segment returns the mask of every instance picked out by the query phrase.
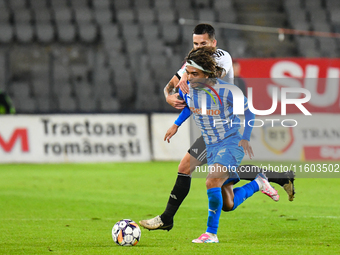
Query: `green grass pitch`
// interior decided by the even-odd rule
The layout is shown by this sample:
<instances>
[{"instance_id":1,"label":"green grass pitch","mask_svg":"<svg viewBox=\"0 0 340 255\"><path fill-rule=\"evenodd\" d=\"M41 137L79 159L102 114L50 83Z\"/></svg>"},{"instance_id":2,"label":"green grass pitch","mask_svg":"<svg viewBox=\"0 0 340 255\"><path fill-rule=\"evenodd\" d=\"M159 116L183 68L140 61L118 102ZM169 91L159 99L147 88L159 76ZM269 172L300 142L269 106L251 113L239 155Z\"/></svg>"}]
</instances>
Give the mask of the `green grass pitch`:
<instances>
[{"instance_id":1,"label":"green grass pitch","mask_svg":"<svg viewBox=\"0 0 340 255\"><path fill-rule=\"evenodd\" d=\"M340 179L296 179L296 199L290 203L283 189L275 185L281 197L277 204L259 191L233 212L222 212L218 235L220 244L192 244L191 240L197 237L205 231L207 216L207 198L204 178L193 178L189 195L176 215L174 228L170 231L149 231L142 229L141 241L135 247L119 247L112 241L111 232L113 225L120 219L129 218L137 222L142 219L154 217L163 211L174 183L176 176L178 162L152 162L146 163L72 164L50 164L46 165L26 164L18 164L0 165L0 254L277 254L340 254Z\"/></svg>"}]
</instances>

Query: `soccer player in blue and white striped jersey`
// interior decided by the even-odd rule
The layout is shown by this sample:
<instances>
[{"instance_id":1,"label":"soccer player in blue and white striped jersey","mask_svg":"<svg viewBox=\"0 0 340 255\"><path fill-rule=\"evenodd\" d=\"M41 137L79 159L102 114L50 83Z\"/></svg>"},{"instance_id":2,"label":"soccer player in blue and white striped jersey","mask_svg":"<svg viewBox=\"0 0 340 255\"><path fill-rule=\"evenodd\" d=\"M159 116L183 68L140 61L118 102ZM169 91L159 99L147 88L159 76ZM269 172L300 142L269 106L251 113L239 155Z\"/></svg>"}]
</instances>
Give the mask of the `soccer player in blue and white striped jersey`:
<instances>
[{"instance_id":1,"label":"soccer player in blue and white striped jersey","mask_svg":"<svg viewBox=\"0 0 340 255\"><path fill-rule=\"evenodd\" d=\"M191 82L190 94L183 94L180 89L179 94L186 101L187 105L187 110L194 114L194 119L197 126L201 129L204 140L206 144L213 144L218 143L237 132L240 127L240 120L238 116L233 113L234 97L231 89L236 85L229 84L219 79L205 79ZM245 101L244 106L246 122L252 119L254 116L248 109L248 105L247 98L243 97ZM251 126L247 125L244 133L242 139L248 141L250 140ZM192 70L192 67L197 68L195 63L192 65L187 63L187 70ZM195 75L195 69L191 75ZM189 114L184 111L183 114Z\"/></svg>"},{"instance_id":2,"label":"soccer player in blue and white striped jersey","mask_svg":"<svg viewBox=\"0 0 340 255\"><path fill-rule=\"evenodd\" d=\"M233 185L239 181L239 177L236 170L245 155L253 156L253 152L249 142L252 129L250 122L254 118L254 114L248 109L247 100L244 96L240 98L235 96L235 85L229 84L217 78L217 66L213 56L215 49L211 47L205 47L199 49L193 50L188 54L186 66L186 71L190 85L188 94L183 94L180 90L179 94L185 101L187 105L186 110L181 113L183 118L187 118L192 113L196 124L200 129L207 147L207 156L209 171L206 181L207 192L209 201L207 229L199 238L193 240L194 243L218 243L217 232L221 210L230 211L235 209L249 197L259 190L265 191L278 199L277 191L269 184L266 178L263 174L259 174L256 179L241 187L233 189ZM240 119L233 113L238 102L234 100L244 100L245 129L243 135L239 134L240 123Z\"/></svg>"},{"instance_id":3,"label":"soccer player in blue and white striped jersey","mask_svg":"<svg viewBox=\"0 0 340 255\"><path fill-rule=\"evenodd\" d=\"M198 167L207 163L206 152L206 146L202 135L191 145L191 146L182 159L178 167L178 172L176 180L170 195L165 209L162 214L151 219L141 220L139 223L145 228L151 230L172 230L174 223L174 217L177 211L189 192L191 184L191 173ZM188 92L186 69L186 64L184 64L181 69L177 72L165 87L164 92L167 102L172 106L178 109L183 109L186 105L185 101L177 99L179 94L174 92L176 85L183 89L184 94ZM193 31L193 49L197 49L201 47L216 47L217 43L215 36L215 29L209 24L198 24ZM215 59L218 71L218 77L223 77L224 80L231 82L234 76L231 57L229 53L221 49L217 49L212 58ZM266 174L268 180L279 184L285 189L289 196L289 200L292 201L294 197L294 175L290 177L283 173L267 171ZM251 181L255 179L258 173L263 172L261 168L251 165L243 165L239 167L239 178ZM177 131L179 127L185 120L182 113L173 126L169 128L164 138L169 142L171 138ZM190 113L190 108L185 108L184 112ZM251 169L251 171L243 171L246 169Z\"/></svg>"}]
</instances>

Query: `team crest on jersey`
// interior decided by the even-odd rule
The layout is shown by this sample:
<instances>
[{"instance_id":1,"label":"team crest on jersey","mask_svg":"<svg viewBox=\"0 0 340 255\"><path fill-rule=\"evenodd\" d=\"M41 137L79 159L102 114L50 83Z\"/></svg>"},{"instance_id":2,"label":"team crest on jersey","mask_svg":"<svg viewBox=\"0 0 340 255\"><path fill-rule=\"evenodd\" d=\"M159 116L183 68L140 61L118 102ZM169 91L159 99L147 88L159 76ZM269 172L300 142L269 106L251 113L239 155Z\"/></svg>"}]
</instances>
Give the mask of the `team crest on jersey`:
<instances>
[{"instance_id":1,"label":"team crest on jersey","mask_svg":"<svg viewBox=\"0 0 340 255\"><path fill-rule=\"evenodd\" d=\"M294 141L293 127L274 126L273 128L271 124L269 125L264 125L262 128L262 139L265 146L271 151L278 155L283 153L289 149L292 145Z\"/></svg>"}]
</instances>

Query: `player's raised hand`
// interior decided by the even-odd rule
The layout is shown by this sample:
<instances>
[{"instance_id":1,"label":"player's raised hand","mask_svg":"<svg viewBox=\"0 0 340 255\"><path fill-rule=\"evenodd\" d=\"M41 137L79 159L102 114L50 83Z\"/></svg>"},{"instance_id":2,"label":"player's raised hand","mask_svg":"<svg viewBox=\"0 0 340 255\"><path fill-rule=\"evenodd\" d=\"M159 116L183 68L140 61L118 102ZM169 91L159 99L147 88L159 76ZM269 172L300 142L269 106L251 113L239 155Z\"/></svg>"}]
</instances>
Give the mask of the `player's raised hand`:
<instances>
[{"instance_id":1,"label":"player's raised hand","mask_svg":"<svg viewBox=\"0 0 340 255\"><path fill-rule=\"evenodd\" d=\"M179 98L179 93L174 93L176 94L168 95L166 99L167 103L171 105L173 107L177 109L183 109L186 105L185 101L183 99L179 99L180 97Z\"/></svg>"},{"instance_id":2,"label":"player's raised hand","mask_svg":"<svg viewBox=\"0 0 340 255\"><path fill-rule=\"evenodd\" d=\"M177 87L179 86L184 95L185 94L189 93L189 87L187 83L187 80L181 79L177 85L175 86Z\"/></svg>"},{"instance_id":3,"label":"player's raised hand","mask_svg":"<svg viewBox=\"0 0 340 255\"><path fill-rule=\"evenodd\" d=\"M253 156L254 158L254 154L251 146L249 142L250 141L245 140L241 140L238 145L238 146L242 146L244 150L246 156L247 154L251 160Z\"/></svg>"},{"instance_id":4,"label":"player's raised hand","mask_svg":"<svg viewBox=\"0 0 340 255\"><path fill-rule=\"evenodd\" d=\"M167 131L165 135L164 140L165 141L167 140L168 143L170 143L170 140L173 135L175 135L178 129L178 126L175 124L173 124Z\"/></svg>"}]
</instances>

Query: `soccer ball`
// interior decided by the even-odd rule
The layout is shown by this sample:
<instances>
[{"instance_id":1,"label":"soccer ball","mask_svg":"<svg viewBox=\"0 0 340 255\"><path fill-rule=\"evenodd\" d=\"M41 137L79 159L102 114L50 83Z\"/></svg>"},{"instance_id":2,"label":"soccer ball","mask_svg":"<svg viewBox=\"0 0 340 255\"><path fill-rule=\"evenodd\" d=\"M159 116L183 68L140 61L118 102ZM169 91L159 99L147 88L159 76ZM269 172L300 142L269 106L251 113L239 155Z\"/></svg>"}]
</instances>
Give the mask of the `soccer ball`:
<instances>
[{"instance_id":1,"label":"soccer ball","mask_svg":"<svg viewBox=\"0 0 340 255\"><path fill-rule=\"evenodd\" d=\"M112 233L112 237L115 243L121 246L132 246L136 245L139 241L141 236L141 231L138 225L133 221L129 219L124 219L119 221L113 226Z\"/></svg>"}]
</instances>

